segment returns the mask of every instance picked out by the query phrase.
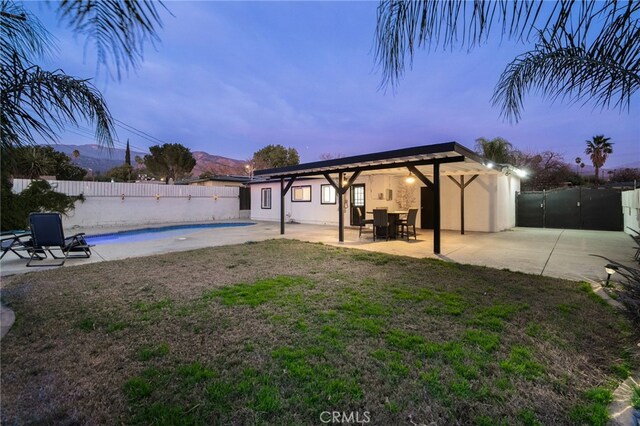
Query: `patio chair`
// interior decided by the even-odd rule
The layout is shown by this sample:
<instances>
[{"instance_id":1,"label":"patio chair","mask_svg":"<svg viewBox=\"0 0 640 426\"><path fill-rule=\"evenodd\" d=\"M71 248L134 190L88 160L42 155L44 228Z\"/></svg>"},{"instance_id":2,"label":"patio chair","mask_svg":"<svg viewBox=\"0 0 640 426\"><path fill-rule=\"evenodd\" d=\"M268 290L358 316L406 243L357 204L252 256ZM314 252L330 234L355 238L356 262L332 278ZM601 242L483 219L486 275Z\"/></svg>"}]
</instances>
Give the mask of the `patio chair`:
<instances>
[{"instance_id":1,"label":"patio chair","mask_svg":"<svg viewBox=\"0 0 640 426\"><path fill-rule=\"evenodd\" d=\"M412 234L417 241L416 225L416 221L418 209L409 209L406 220L402 220L398 222L401 230L401 238L404 238L405 232L406 228L407 241L409 239L412 227Z\"/></svg>"},{"instance_id":2,"label":"patio chair","mask_svg":"<svg viewBox=\"0 0 640 426\"><path fill-rule=\"evenodd\" d=\"M59 213L30 213L29 219L32 241L32 246L28 251L30 258L26 265L28 267L39 266L62 266L65 262L67 258L89 258L91 255L90 245L87 244L84 238L85 233L79 233L67 238L64 235L61 216ZM42 260L45 258L39 257L38 252L44 250L48 251L54 259L62 259L62 262L33 265L30 263L35 260ZM52 250L60 250L64 256L56 256ZM70 255L71 251L77 254Z\"/></svg>"},{"instance_id":3,"label":"patio chair","mask_svg":"<svg viewBox=\"0 0 640 426\"><path fill-rule=\"evenodd\" d=\"M387 241L389 240L389 228L388 213L386 209L374 209L373 212L373 238L375 242L376 237L380 236L381 231L384 230L384 236Z\"/></svg>"},{"instance_id":4,"label":"patio chair","mask_svg":"<svg viewBox=\"0 0 640 426\"><path fill-rule=\"evenodd\" d=\"M17 232L7 231L9 232L4 232L0 235L2 252L0 258L1 259L5 256L7 252L12 252L22 259L27 259L30 257L25 255L21 252L28 252L28 251L32 245L31 238L31 234L27 232L15 233ZM39 251L39 255L45 253Z\"/></svg>"},{"instance_id":5,"label":"patio chair","mask_svg":"<svg viewBox=\"0 0 640 426\"><path fill-rule=\"evenodd\" d=\"M361 206L357 206L359 207L355 207L358 223L357 224L359 227L359 238L360 238L364 228L366 229L367 224L368 225L373 225L374 221L373 219L365 219L364 208Z\"/></svg>"}]
</instances>

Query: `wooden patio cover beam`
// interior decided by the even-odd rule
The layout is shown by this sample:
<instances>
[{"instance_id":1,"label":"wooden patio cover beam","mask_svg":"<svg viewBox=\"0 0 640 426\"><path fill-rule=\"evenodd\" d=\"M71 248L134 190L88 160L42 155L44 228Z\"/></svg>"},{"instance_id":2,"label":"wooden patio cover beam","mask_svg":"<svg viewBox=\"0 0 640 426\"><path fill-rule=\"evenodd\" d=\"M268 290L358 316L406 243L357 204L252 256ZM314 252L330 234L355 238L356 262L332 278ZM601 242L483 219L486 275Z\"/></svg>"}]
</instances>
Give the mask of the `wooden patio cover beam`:
<instances>
[{"instance_id":1,"label":"wooden patio cover beam","mask_svg":"<svg viewBox=\"0 0 640 426\"><path fill-rule=\"evenodd\" d=\"M281 183L281 198L280 219L280 234L283 235L285 234L285 196L290 189L297 177L293 176L289 180L285 187L284 181L284 177L280 179Z\"/></svg>"},{"instance_id":2,"label":"wooden patio cover beam","mask_svg":"<svg viewBox=\"0 0 640 426\"><path fill-rule=\"evenodd\" d=\"M480 175L473 175L465 184L464 175L460 176L460 182L456 181L451 175L447 176L460 188L460 192L461 218L461 234L464 235L464 204L465 206L464 197L464 191L467 186L476 179Z\"/></svg>"}]
</instances>

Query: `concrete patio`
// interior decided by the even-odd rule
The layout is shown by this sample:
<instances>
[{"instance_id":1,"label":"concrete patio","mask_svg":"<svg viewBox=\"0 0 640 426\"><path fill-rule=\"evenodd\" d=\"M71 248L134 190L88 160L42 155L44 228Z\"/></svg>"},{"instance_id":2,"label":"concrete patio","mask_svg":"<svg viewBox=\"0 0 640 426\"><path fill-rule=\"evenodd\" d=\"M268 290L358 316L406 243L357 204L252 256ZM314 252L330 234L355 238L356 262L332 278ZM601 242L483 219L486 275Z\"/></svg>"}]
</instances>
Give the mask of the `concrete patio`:
<instances>
[{"instance_id":1,"label":"concrete patio","mask_svg":"<svg viewBox=\"0 0 640 426\"><path fill-rule=\"evenodd\" d=\"M287 224L285 236L280 235L279 223L269 222L257 222L254 226L191 230L180 237L173 237L140 242L99 245L93 248L93 255L88 259L71 259L66 262L65 267L87 263L159 254L164 253L278 238L290 238L339 246L406 256L439 258L448 261L473 264L581 281L600 282L605 279L604 260L589 255L598 254L632 266L633 242L628 235L622 232L519 228L497 233L481 233L467 232L464 236L456 231L442 231L442 255L433 255L432 232L420 230L417 241L398 240L373 242L371 234L364 234L358 239L358 228L346 228L344 243L337 243L337 226L329 226L298 224ZM0 264L0 272L2 276L20 273L51 270L47 268L25 268L26 261L10 253L5 256ZM89 235L120 231L124 228L100 228L67 230L68 235L77 232L85 232Z\"/></svg>"}]
</instances>

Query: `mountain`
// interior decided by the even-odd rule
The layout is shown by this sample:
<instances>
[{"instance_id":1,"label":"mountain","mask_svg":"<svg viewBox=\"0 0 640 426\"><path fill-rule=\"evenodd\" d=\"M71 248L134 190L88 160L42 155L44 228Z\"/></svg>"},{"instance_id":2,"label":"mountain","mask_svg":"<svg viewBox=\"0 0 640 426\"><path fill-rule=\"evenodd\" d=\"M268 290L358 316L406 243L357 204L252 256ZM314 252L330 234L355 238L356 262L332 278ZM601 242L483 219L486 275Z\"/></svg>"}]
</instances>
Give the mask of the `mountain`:
<instances>
[{"instance_id":1,"label":"mountain","mask_svg":"<svg viewBox=\"0 0 640 426\"><path fill-rule=\"evenodd\" d=\"M208 172L219 175L243 175L247 173L245 167L246 161L243 161L215 155L209 154L202 151L191 152L196 160L196 165L191 173L193 177L198 177L201 173Z\"/></svg>"},{"instance_id":2,"label":"mountain","mask_svg":"<svg viewBox=\"0 0 640 426\"><path fill-rule=\"evenodd\" d=\"M113 168L124 164L125 154L125 149L113 148L112 149L104 148L94 144L88 145L63 145L59 144L51 146L56 150L64 153L71 158L74 163L87 170L91 169L96 174L104 173ZM145 152L131 151L132 164L136 156L144 157ZM73 157L73 150L78 150L81 155L77 158Z\"/></svg>"},{"instance_id":3,"label":"mountain","mask_svg":"<svg viewBox=\"0 0 640 426\"><path fill-rule=\"evenodd\" d=\"M113 168L124 164L125 153L125 149L115 148L111 149L103 148L97 145L59 145L53 145L54 149L64 153L72 159L74 163L83 168L90 169L95 173L104 173ZM214 155L201 151L194 151L192 153L197 162L192 172L192 176L197 178L202 172L211 172L214 174L223 175L232 174L241 175L246 174L245 166L246 162L225 157ZM147 153L132 150L131 155L132 165L135 165L135 156L144 157ZM73 150L78 150L81 155L77 158L73 157Z\"/></svg>"}]
</instances>

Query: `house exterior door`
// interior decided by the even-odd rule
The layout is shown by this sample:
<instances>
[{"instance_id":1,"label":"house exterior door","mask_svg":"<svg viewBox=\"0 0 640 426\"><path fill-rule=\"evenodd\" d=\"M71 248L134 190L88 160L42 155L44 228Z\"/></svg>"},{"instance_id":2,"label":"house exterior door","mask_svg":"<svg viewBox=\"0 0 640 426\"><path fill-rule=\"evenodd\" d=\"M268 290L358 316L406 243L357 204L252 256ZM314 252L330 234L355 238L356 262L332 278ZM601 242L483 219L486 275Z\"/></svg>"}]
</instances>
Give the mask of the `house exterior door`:
<instances>
[{"instance_id":1,"label":"house exterior door","mask_svg":"<svg viewBox=\"0 0 640 426\"><path fill-rule=\"evenodd\" d=\"M420 204L420 211L421 229L434 229L434 198L433 191L428 187L425 186L420 188L421 189Z\"/></svg>"},{"instance_id":2,"label":"house exterior door","mask_svg":"<svg viewBox=\"0 0 640 426\"><path fill-rule=\"evenodd\" d=\"M362 207L362 212L366 212L365 199L365 184L355 184L351 186L350 193L350 225L355 227L358 223L358 216L356 211L356 207Z\"/></svg>"}]
</instances>

